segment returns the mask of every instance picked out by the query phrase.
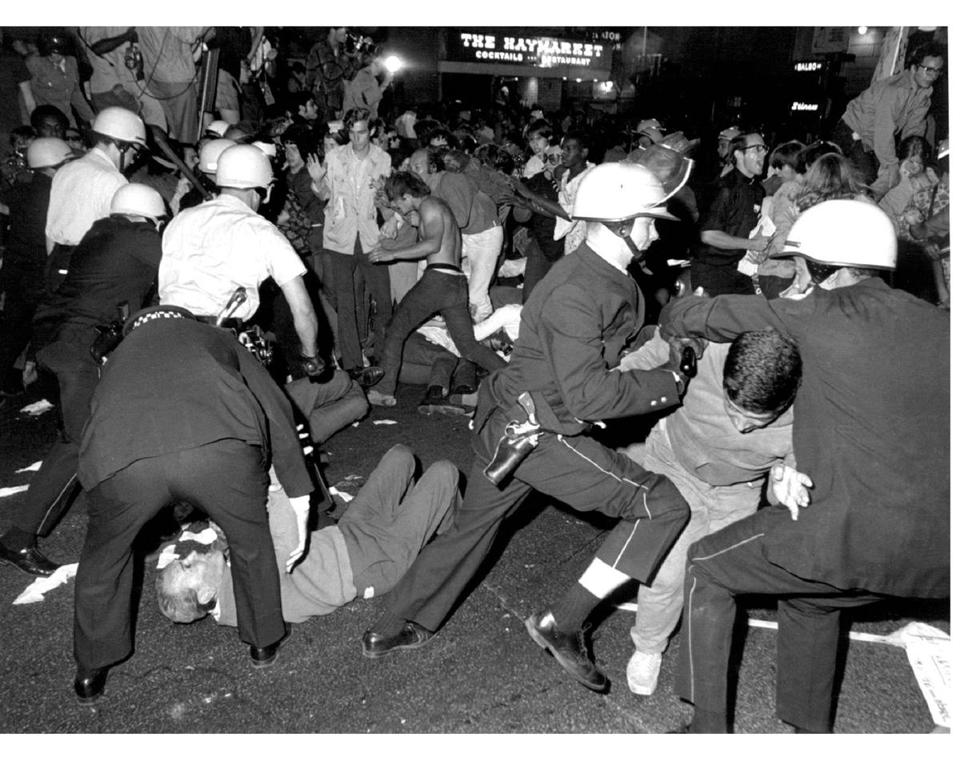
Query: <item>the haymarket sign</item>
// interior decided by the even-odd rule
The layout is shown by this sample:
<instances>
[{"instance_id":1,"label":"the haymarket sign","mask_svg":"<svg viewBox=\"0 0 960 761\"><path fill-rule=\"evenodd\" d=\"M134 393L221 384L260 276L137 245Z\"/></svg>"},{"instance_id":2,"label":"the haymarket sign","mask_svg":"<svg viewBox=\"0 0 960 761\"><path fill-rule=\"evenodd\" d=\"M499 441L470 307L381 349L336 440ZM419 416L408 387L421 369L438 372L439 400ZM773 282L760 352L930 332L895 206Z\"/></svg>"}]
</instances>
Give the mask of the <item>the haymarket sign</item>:
<instances>
[{"instance_id":1,"label":"the haymarket sign","mask_svg":"<svg viewBox=\"0 0 960 761\"><path fill-rule=\"evenodd\" d=\"M574 67L610 70L613 45L605 42L585 41L517 33L511 31L497 32L481 32L457 31L447 42L446 59L466 62L516 64L541 68Z\"/></svg>"}]
</instances>

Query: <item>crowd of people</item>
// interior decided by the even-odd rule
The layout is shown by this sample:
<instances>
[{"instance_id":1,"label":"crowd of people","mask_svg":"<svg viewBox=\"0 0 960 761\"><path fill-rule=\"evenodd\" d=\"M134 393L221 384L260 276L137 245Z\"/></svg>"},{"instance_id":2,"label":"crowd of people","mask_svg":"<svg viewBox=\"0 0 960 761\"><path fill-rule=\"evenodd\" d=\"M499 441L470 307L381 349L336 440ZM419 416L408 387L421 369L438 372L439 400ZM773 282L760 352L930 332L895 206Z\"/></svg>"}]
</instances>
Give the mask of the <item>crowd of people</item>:
<instances>
[{"instance_id":1,"label":"crowd of people","mask_svg":"<svg viewBox=\"0 0 960 761\"><path fill-rule=\"evenodd\" d=\"M183 624L208 616L238 629L256 668L273 664L288 624L331 612L356 597L387 596L384 612L362 637L362 654L372 659L428 644L446 622L484 562L502 523L534 491L581 511L597 511L618 520L576 584L525 622L530 637L589 690L609 688L583 641L584 623L601 601L632 579L641 583L627 683L635 694L653 694L668 641L680 624L681 670L676 693L694 705L693 732L728 732L727 680L737 598L759 592L779 599L778 716L800 732L830 732L840 611L885 598L949 596L949 147L928 119L931 89L945 68L945 51L933 42L913 46L901 72L854 97L827 139L769 141L757 126L718 124L715 133L692 137L646 114L619 134L582 110L555 115L503 99L484 109L394 102L381 51L374 40L331 27L300 61L286 61L275 37L261 28L88 27L41 34L15 71L23 124L12 130L0 195L3 230L0 394L15 401L38 377L57 386L61 431L0 538L0 560L29 574L48 577L58 567L38 547L83 489L90 517L76 578L74 690L84 704L102 696L110 667L131 655L134 539L153 517L173 506L188 524L160 553L155 592L163 614ZM400 444L390 448L337 525L307 530L323 485L321 446L375 406L394 407L404 384L426 387L419 412L472 417L474 459L461 496L454 464L436 461L416 480L416 454ZM604 421L643 417L641 438L624 448L607 441Z\"/></svg>"}]
</instances>

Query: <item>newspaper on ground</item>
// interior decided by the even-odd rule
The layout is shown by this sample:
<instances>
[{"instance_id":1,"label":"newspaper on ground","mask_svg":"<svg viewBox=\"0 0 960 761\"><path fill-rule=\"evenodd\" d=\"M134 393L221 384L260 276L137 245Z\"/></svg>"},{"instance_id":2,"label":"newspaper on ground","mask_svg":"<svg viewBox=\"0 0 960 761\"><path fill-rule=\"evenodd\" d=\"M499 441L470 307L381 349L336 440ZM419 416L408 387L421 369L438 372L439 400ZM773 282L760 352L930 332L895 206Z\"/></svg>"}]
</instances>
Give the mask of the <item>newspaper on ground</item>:
<instances>
[{"instance_id":1,"label":"newspaper on ground","mask_svg":"<svg viewBox=\"0 0 960 761\"><path fill-rule=\"evenodd\" d=\"M19 411L21 412L35 417L54 409L54 405L46 399L42 399L24 407Z\"/></svg>"},{"instance_id":2,"label":"newspaper on ground","mask_svg":"<svg viewBox=\"0 0 960 761\"><path fill-rule=\"evenodd\" d=\"M21 605L42 602L46 593L66 583L76 575L78 564L73 563L59 566L51 576L38 578L32 583L13 601L13 605Z\"/></svg>"}]
</instances>

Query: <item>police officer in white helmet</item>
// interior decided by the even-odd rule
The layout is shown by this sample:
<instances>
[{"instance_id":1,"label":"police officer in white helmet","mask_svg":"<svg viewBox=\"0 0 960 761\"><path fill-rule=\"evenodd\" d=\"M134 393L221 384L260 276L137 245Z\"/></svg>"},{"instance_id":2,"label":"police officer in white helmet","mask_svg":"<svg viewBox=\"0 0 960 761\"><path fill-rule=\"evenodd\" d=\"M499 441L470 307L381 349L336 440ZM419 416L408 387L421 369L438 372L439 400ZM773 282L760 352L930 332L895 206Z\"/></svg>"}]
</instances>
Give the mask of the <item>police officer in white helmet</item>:
<instances>
[{"instance_id":1,"label":"police officer in white helmet","mask_svg":"<svg viewBox=\"0 0 960 761\"><path fill-rule=\"evenodd\" d=\"M120 107L107 107L97 114L92 126L94 145L84 156L66 166L55 175L52 186L46 226L47 249L51 256L48 272L48 286L54 291L69 269L70 253L96 220L110 215L110 203L116 191L128 181L123 172L133 161L139 151L147 148L144 123L137 114Z\"/></svg>"},{"instance_id":2,"label":"police officer in white helmet","mask_svg":"<svg viewBox=\"0 0 960 761\"><path fill-rule=\"evenodd\" d=\"M132 183L121 186L113 196L108 217L96 220L73 251L70 270L56 292L47 296L35 313L32 340L39 366L56 376L59 385L62 433L45 457L24 500L11 515L11 526L0 539L0 559L32 575L48 576L57 567L36 548L37 538L48 535L68 508L77 491L76 474L81 433L89 415L90 400L97 385L102 358L110 349L110 335L119 335L119 326L127 315L147 305L155 292L160 256L160 226L167 214L164 202L157 191L143 184Z\"/></svg>"},{"instance_id":3,"label":"police officer in white helmet","mask_svg":"<svg viewBox=\"0 0 960 761\"><path fill-rule=\"evenodd\" d=\"M17 184L0 196L0 213L7 217L9 226L4 237L5 248L0 276L0 293L4 293L4 307L0 315L0 398L17 396L24 391L21 373L13 366L30 341L33 315L45 292L45 272L47 257L44 229L53 175L62 165L74 157L68 144L59 138L36 138L27 149L27 163L33 175L30 182Z\"/></svg>"},{"instance_id":4,"label":"police officer in white helmet","mask_svg":"<svg viewBox=\"0 0 960 761\"><path fill-rule=\"evenodd\" d=\"M586 170L571 216L586 220L586 239L577 249L556 263L537 286L524 306L520 330L509 365L484 380L474 421L476 453L465 498L451 529L428 544L390 596L386 612L363 637L363 653L370 658L425 645L444 622L487 555L499 525L534 489L582 511L596 510L623 519L624 535L638 534L636 564L626 569L617 568L615 558L606 558L610 577L621 583L628 575L647 581L688 520L689 508L674 485L662 476L650 472L589 436L591 429L603 420L661 411L679 403L684 379L670 370L615 372L621 352L642 326L642 295L626 268L655 239L654 218L672 218L661 205L666 196L660 183L648 169L634 164L612 163ZM527 632L588 687L603 691L607 681L591 662L578 635L584 601L563 600L565 606L530 617ZM592 590L582 592L590 609L598 602Z\"/></svg>"},{"instance_id":5,"label":"police officer in white helmet","mask_svg":"<svg viewBox=\"0 0 960 761\"><path fill-rule=\"evenodd\" d=\"M237 144L234 140L222 138L209 139L200 146L197 168L197 178L208 196L216 193L216 173L219 159L225 150ZM204 200L205 196L201 189L191 184L184 176L180 182L171 204L174 209L175 213L198 205Z\"/></svg>"},{"instance_id":6,"label":"police officer in white helmet","mask_svg":"<svg viewBox=\"0 0 960 761\"><path fill-rule=\"evenodd\" d=\"M306 268L284 235L272 224L256 212L270 197L274 180L269 158L258 148L247 144L228 147L218 158L215 178L219 196L176 216L165 231L159 275L159 302L186 308L199 318L215 321L225 308L238 287L244 289L245 301L228 317L242 322L251 319L259 306L258 287L271 276L288 302L299 341L304 372L312 376L322 373L324 362L317 356L317 318L303 280Z\"/></svg>"},{"instance_id":7,"label":"police officer in white helmet","mask_svg":"<svg viewBox=\"0 0 960 761\"><path fill-rule=\"evenodd\" d=\"M785 509L766 508L692 544L689 554L677 693L696 707L689 731L707 733L730 731L727 693L732 630L741 594L767 594L778 598L777 716L800 732L831 732L841 611L889 597L946 598L950 588L950 405L949 316L932 305L887 285L879 275L896 268L897 238L891 221L875 204L854 200L829 200L807 209L791 228L781 256L793 256L806 295L797 300L734 295L681 299L667 305L661 316L661 333L729 341L744 332L772 327L797 343L803 362L803 379L795 400L793 436L798 477Z\"/></svg>"}]
</instances>

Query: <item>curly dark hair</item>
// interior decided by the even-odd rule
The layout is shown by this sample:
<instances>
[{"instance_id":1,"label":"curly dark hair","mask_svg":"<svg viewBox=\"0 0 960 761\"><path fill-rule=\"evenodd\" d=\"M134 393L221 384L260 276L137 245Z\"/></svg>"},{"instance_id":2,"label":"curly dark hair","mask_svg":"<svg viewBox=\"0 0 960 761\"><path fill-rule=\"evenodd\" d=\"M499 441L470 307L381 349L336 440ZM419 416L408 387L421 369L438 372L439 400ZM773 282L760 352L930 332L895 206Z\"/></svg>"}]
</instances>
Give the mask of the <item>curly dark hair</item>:
<instances>
[{"instance_id":1,"label":"curly dark hair","mask_svg":"<svg viewBox=\"0 0 960 761\"><path fill-rule=\"evenodd\" d=\"M723 371L723 387L728 399L742 409L757 414L779 413L785 410L794 400L802 376L802 362L797 346L791 339L772 329L752 331L741 334L732 344L725 360Z\"/></svg>"}]
</instances>

